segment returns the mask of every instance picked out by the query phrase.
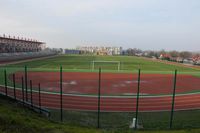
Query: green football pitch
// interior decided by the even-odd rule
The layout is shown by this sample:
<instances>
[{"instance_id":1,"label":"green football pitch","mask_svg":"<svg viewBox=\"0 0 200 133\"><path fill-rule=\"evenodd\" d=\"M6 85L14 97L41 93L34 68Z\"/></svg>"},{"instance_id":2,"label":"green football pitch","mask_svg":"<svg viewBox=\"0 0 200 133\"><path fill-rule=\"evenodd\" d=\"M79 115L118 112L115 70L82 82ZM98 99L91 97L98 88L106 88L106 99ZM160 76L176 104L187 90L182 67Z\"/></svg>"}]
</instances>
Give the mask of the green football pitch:
<instances>
[{"instance_id":1,"label":"green football pitch","mask_svg":"<svg viewBox=\"0 0 200 133\"><path fill-rule=\"evenodd\" d=\"M143 71L155 73L155 72L160 73L166 73L170 72L170 73L176 69L180 72L198 72L199 70L192 68L190 68L185 66L166 64L166 63L150 60L144 58L131 56L106 56L76 55L60 55L58 56L46 59L42 59L30 61L26 61L26 62L9 65L3 67L14 67L21 68L27 65L28 68L31 68L43 71L46 71L59 70L60 65L62 65L63 69L67 71L91 71L93 67L93 61L97 61L94 65L94 70L98 70L99 67L106 71L114 71L118 70L118 63L114 62L116 61L120 62L120 71L123 72L137 71L139 68Z\"/></svg>"},{"instance_id":2,"label":"green football pitch","mask_svg":"<svg viewBox=\"0 0 200 133\"><path fill-rule=\"evenodd\" d=\"M108 72L133 73L137 73L140 68L142 73L163 74L174 74L174 70L176 69L178 70L178 74L187 74L196 76L200 77L200 70L194 68L188 67L181 65L169 64L155 60L151 60L151 59L133 56L103 56L81 55L59 55L53 57L42 59L31 60L13 64L1 66L0 69L0 84L4 84L4 78L3 71L6 70L8 75L18 71L24 71L24 67L26 66L28 67L28 71L38 71L42 72L46 71L53 72L57 72L60 70L60 66L64 67L63 68L63 71L68 72L97 72L99 67L101 67L103 72ZM120 70L118 71L119 66L118 66L120 63ZM95 64L92 63L95 61Z\"/></svg>"}]
</instances>

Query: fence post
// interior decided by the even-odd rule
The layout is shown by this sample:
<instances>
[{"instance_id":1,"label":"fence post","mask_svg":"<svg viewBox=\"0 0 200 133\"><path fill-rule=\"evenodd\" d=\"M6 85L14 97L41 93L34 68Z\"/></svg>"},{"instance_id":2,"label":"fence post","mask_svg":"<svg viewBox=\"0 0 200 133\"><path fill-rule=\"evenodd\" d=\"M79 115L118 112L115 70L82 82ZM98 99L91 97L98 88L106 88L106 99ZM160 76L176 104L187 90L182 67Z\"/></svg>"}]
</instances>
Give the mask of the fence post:
<instances>
[{"instance_id":1,"label":"fence post","mask_svg":"<svg viewBox=\"0 0 200 133\"><path fill-rule=\"evenodd\" d=\"M39 108L41 114L41 94L40 90L41 92L40 87L40 82L38 85L39 97Z\"/></svg>"},{"instance_id":2,"label":"fence post","mask_svg":"<svg viewBox=\"0 0 200 133\"><path fill-rule=\"evenodd\" d=\"M30 80L30 87L31 99L31 107L33 107L33 103L32 94L32 80Z\"/></svg>"},{"instance_id":3,"label":"fence post","mask_svg":"<svg viewBox=\"0 0 200 133\"><path fill-rule=\"evenodd\" d=\"M173 120L174 108L175 100L176 88L176 84L177 74L177 70L175 70L174 78L173 91L172 103L171 110L170 123L170 130L172 127Z\"/></svg>"},{"instance_id":4,"label":"fence post","mask_svg":"<svg viewBox=\"0 0 200 133\"><path fill-rule=\"evenodd\" d=\"M62 99L63 101L62 97L63 93L62 86L62 66L60 66L60 119L62 123L63 121L63 102Z\"/></svg>"},{"instance_id":5,"label":"fence post","mask_svg":"<svg viewBox=\"0 0 200 133\"><path fill-rule=\"evenodd\" d=\"M27 66L25 66L25 84L26 96L26 101L28 101L28 97L27 86Z\"/></svg>"},{"instance_id":6,"label":"fence post","mask_svg":"<svg viewBox=\"0 0 200 133\"><path fill-rule=\"evenodd\" d=\"M137 95L136 108L136 118L135 125L135 129L137 129L138 121L138 115L139 105L139 101L140 87L140 68L138 71L138 82Z\"/></svg>"},{"instance_id":7,"label":"fence post","mask_svg":"<svg viewBox=\"0 0 200 133\"><path fill-rule=\"evenodd\" d=\"M5 93L7 97L7 73L5 68L4 73L4 77L5 81L4 79L5 83Z\"/></svg>"},{"instance_id":8,"label":"fence post","mask_svg":"<svg viewBox=\"0 0 200 133\"><path fill-rule=\"evenodd\" d=\"M23 106L24 104L24 81L23 77L21 78L22 84L22 94Z\"/></svg>"},{"instance_id":9,"label":"fence post","mask_svg":"<svg viewBox=\"0 0 200 133\"><path fill-rule=\"evenodd\" d=\"M15 74L13 74L13 84L14 94L14 98L16 101L16 89L15 78Z\"/></svg>"},{"instance_id":10,"label":"fence post","mask_svg":"<svg viewBox=\"0 0 200 133\"><path fill-rule=\"evenodd\" d=\"M97 124L97 128L100 128L100 102L101 98L100 100L101 93L100 89L101 91L101 68L99 68L99 76L98 89L98 115Z\"/></svg>"}]
</instances>

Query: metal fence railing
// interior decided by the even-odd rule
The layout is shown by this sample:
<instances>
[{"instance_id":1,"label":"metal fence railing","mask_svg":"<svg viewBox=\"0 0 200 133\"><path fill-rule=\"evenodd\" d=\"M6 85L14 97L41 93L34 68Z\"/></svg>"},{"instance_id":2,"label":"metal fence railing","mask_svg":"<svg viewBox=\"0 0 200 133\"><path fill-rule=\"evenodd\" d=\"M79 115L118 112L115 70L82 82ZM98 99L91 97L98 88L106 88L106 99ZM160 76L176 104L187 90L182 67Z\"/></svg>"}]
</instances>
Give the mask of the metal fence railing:
<instances>
[{"instance_id":1,"label":"metal fence railing","mask_svg":"<svg viewBox=\"0 0 200 133\"><path fill-rule=\"evenodd\" d=\"M0 77L0 91L1 95L4 95L12 99L13 99L27 107L28 107L33 110L44 114L50 117L50 111L40 106L41 102L42 101L38 101L36 105L36 101L35 96L33 99L33 96L39 95L40 98L40 91L33 90L32 87L32 82L30 79L30 86L28 86L29 81L28 83L27 67L25 65L25 68L2 68L0 70L2 74Z\"/></svg>"},{"instance_id":2,"label":"metal fence railing","mask_svg":"<svg viewBox=\"0 0 200 133\"><path fill-rule=\"evenodd\" d=\"M82 126L102 128L105 129L127 129L131 128L136 129L168 129L191 128L195 128L199 127L200 107L200 79L197 75L183 74L176 70L172 73L168 74L148 74L139 69L137 73L109 73L102 71L100 67L98 72L83 73L71 72L65 72L61 65L58 71L49 71L41 72L25 66L24 68L10 68L0 67L0 90L1 94L10 97L35 110L38 110L39 113L47 113L52 120L74 124Z\"/></svg>"}]
</instances>

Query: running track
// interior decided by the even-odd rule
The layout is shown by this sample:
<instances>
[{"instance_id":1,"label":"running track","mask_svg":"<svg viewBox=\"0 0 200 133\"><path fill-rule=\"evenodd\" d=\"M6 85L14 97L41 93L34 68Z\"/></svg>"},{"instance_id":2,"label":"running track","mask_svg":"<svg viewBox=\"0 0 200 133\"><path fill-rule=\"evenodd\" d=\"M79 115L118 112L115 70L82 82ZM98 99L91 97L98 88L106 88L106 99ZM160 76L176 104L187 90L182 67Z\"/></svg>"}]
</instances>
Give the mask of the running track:
<instances>
[{"instance_id":1,"label":"running track","mask_svg":"<svg viewBox=\"0 0 200 133\"><path fill-rule=\"evenodd\" d=\"M133 96L111 96L105 97L107 96L102 96L101 99L100 107L101 111L110 112L130 112L135 111L136 103L136 98ZM96 96L76 95L65 95L67 94L63 95L63 106L64 110L74 110L93 111L97 111L98 98ZM156 96L152 97L142 96L139 100L139 111L147 112L152 111L167 111L171 110L171 105L172 97L168 95L164 96ZM175 110L183 110L196 109L200 109L200 93L193 94L177 95L175 98ZM42 107L52 109L59 109L60 107L60 95L51 93L42 92L41 95L41 103ZM38 106L38 93L34 91L33 96L33 103ZM22 99L22 94L21 90L17 89L16 91L16 95L18 99ZM8 88L8 95L13 96L13 90L10 86L10 88ZM0 87L0 92L5 93L5 88L1 86ZM28 94L28 98L30 101L30 94Z\"/></svg>"}]
</instances>

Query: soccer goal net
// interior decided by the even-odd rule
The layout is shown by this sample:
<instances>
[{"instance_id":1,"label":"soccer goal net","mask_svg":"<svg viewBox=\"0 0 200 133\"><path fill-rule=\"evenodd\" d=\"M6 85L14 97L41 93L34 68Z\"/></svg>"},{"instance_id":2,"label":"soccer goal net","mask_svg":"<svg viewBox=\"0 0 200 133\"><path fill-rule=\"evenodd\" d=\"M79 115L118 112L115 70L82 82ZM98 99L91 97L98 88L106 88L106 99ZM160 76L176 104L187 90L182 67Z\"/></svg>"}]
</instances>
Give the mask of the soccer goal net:
<instances>
[{"instance_id":1,"label":"soccer goal net","mask_svg":"<svg viewBox=\"0 0 200 133\"><path fill-rule=\"evenodd\" d=\"M120 63L121 65L120 61L92 61L91 64L92 71L93 70L100 68L100 67L105 70L118 70L119 72L120 68Z\"/></svg>"}]
</instances>

